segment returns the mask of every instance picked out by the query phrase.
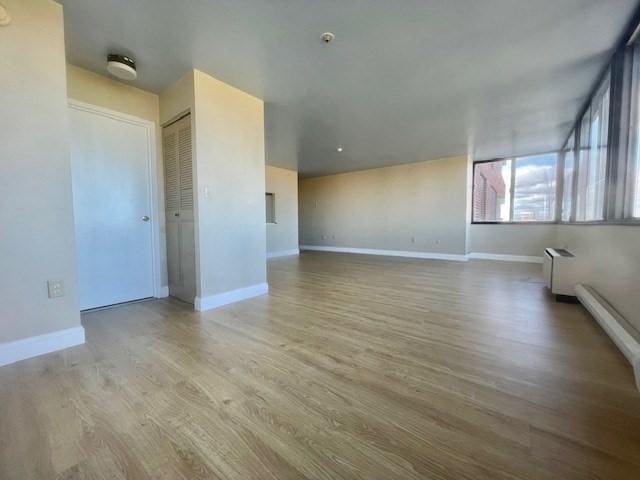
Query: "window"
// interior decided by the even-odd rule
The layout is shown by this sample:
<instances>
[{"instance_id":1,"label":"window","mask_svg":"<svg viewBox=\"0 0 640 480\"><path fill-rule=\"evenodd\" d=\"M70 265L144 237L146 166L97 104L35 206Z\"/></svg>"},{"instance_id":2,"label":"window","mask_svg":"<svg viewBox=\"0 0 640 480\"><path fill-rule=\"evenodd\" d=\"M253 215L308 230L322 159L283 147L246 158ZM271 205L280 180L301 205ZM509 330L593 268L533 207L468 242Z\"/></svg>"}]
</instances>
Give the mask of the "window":
<instances>
[{"instance_id":1,"label":"window","mask_svg":"<svg viewBox=\"0 0 640 480\"><path fill-rule=\"evenodd\" d=\"M630 120L628 128L629 143L626 173L626 178L622 179L618 182L619 188L625 188L625 182L627 195L624 201L622 217L628 219L640 219L640 44L636 43L632 48L633 54L627 58L629 63L626 66L631 69L632 74L631 91L628 97L630 105Z\"/></svg>"},{"instance_id":2,"label":"window","mask_svg":"<svg viewBox=\"0 0 640 480\"><path fill-rule=\"evenodd\" d=\"M494 222L509 221L510 198L511 160L499 160L497 161L483 162L475 163L474 168L473 203L473 222Z\"/></svg>"},{"instance_id":3,"label":"window","mask_svg":"<svg viewBox=\"0 0 640 480\"><path fill-rule=\"evenodd\" d=\"M545 222L555 221L556 197L557 160L556 153L541 155L515 158L513 205L513 221L520 222L532 221Z\"/></svg>"},{"instance_id":4,"label":"window","mask_svg":"<svg viewBox=\"0 0 640 480\"><path fill-rule=\"evenodd\" d=\"M598 221L604 219L604 212L606 185L608 146L609 100L609 79L607 78L599 90L590 107L585 113L581 123L578 174L577 206L576 221Z\"/></svg>"},{"instance_id":5,"label":"window","mask_svg":"<svg viewBox=\"0 0 640 480\"><path fill-rule=\"evenodd\" d=\"M266 223L271 224L276 224L275 207L275 194L266 192L265 194L266 214Z\"/></svg>"},{"instance_id":6,"label":"window","mask_svg":"<svg viewBox=\"0 0 640 480\"><path fill-rule=\"evenodd\" d=\"M570 137L563 151L563 165L564 169L563 174L563 192L562 205L561 220L567 222L571 220L573 201L572 202L575 161L575 132Z\"/></svg>"},{"instance_id":7,"label":"window","mask_svg":"<svg viewBox=\"0 0 640 480\"><path fill-rule=\"evenodd\" d=\"M555 220L556 196L557 153L548 154L484 162L475 162L474 167L473 219L475 223L515 222L525 222L536 221L551 222Z\"/></svg>"}]
</instances>

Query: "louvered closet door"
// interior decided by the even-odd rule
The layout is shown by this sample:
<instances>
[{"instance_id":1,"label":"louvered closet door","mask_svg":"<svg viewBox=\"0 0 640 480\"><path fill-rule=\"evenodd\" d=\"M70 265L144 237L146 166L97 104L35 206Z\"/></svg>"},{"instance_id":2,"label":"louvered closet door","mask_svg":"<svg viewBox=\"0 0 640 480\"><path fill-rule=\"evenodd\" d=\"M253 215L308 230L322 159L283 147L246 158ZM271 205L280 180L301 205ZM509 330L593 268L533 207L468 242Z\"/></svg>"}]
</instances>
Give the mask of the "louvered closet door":
<instances>
[{"instance_id":1,"label":"louvered closet door","mask_svg":"<svg viewBox=\"0 0 640 480\"><path fill-rule=\"evenodd\" d=\"M165 173L165 195L167 230L167 258L169 289L171 295L189 303L193 303L196 291L195 284L195 253L193 171L190 115L164 128L163 136L164 163Z\"/></svg>"}]
</instances>

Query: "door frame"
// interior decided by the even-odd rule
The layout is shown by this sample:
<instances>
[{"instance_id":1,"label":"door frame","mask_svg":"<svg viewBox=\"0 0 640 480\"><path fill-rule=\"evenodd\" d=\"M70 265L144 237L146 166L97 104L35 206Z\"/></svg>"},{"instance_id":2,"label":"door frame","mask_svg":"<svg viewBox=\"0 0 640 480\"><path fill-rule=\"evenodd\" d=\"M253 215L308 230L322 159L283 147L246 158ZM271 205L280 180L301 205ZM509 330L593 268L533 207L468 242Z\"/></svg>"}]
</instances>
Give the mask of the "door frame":
<instances>
[{"instance_id":1,"label":"door frame","mask_svg":"<svg viewBox=\"0 0 640 480\"><path fill-rule=\"evenodd\" d=\"M168 286L161 286L161 274L162 268L161 264L160 245L161 229L160 200L158 184L158 160L156 144L156 124L151 121L109 109L73 99L68 99L68 107L77 110L109 118L121 122L143 127L146 133L148 147L147 168L149 183L149 196L151 228L151 242L153 293L155 298L168 297Z\"/></svg>"}]
</instances>

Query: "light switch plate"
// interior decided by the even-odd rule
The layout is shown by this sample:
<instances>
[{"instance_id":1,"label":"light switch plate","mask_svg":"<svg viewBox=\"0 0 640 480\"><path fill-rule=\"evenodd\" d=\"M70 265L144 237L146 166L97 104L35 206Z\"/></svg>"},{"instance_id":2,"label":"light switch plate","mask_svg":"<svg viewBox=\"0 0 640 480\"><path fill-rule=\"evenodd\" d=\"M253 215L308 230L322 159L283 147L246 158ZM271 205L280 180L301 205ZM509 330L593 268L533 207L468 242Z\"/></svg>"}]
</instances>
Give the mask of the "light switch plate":
<instances>
[{"instance_id":1,"label":"light switch plate","mask_svg":"<svg viewBox=\"0 0 640 480\"><path fill-rule=\"evenodd\" d=\"M49 298L55 298L64 296L64 286L62 280L50 280L47 282L48 290L48 294Z\"/></svg>"}]
</instances>

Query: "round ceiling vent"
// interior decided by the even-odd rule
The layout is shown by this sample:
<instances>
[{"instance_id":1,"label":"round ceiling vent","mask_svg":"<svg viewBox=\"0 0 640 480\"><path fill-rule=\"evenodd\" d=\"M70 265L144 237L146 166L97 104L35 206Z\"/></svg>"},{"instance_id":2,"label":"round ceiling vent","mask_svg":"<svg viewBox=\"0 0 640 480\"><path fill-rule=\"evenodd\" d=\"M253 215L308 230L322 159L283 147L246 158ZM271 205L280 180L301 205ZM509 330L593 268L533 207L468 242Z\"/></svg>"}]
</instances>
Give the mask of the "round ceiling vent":
<instances>
[{"instance_id":1,"label":"round ceiling vent","mask_svg":"<svg viewBox=\"0 0 640 480\"><path fill-rule=\"evenodd\" d=\"M10 14L6 8L1 3L0 6L0 26L5 26L10 24L12 19L12 18Z\"/></svg>"},{"instance_id":2,"label":"round ceiling vent","mask_svg":"<svg viewBox=\"0 0 640 480\"><path fill-rule=\"evenodd\" d=\"M126 56L115 54L109 54L108 56L107 69L112 75L123 80L131 81L137 78L136 66L134 60Z\"/></svg>"}]
</instances>

